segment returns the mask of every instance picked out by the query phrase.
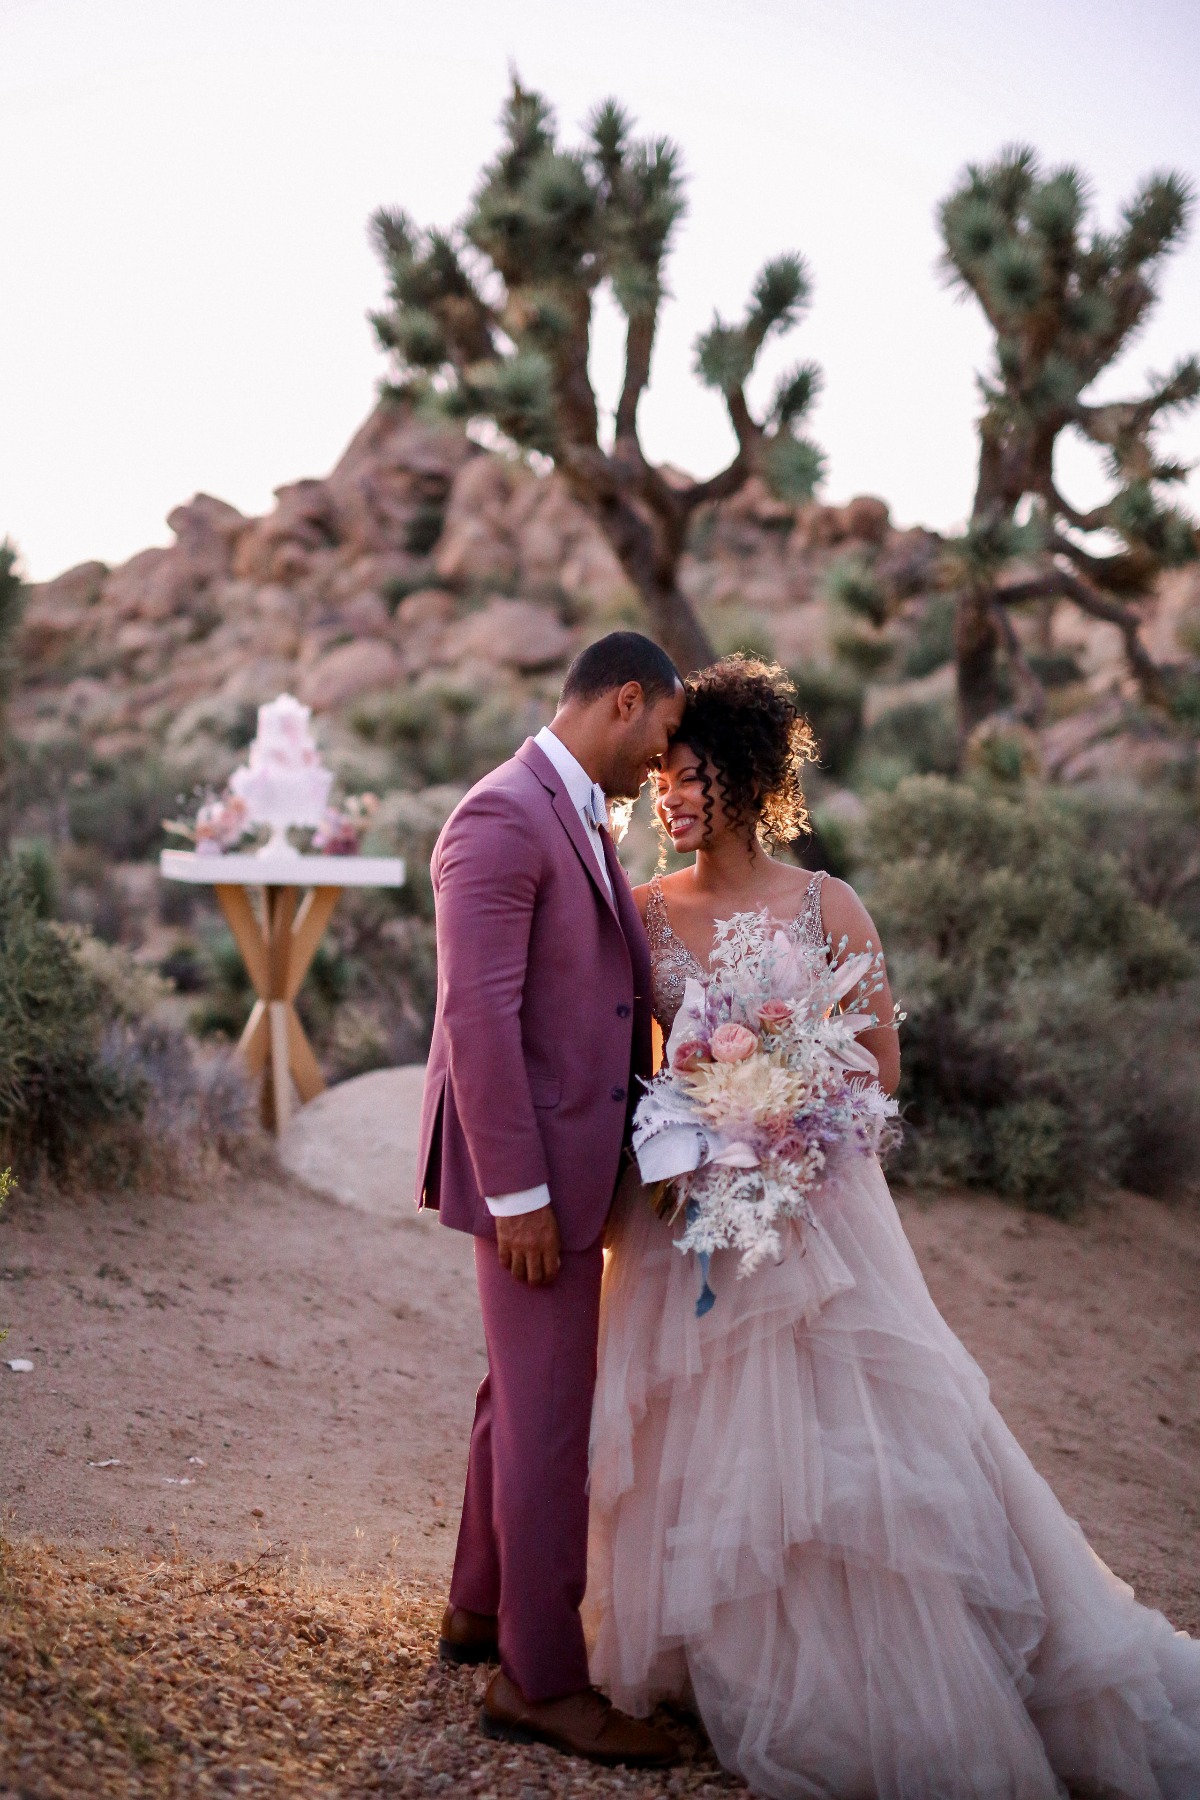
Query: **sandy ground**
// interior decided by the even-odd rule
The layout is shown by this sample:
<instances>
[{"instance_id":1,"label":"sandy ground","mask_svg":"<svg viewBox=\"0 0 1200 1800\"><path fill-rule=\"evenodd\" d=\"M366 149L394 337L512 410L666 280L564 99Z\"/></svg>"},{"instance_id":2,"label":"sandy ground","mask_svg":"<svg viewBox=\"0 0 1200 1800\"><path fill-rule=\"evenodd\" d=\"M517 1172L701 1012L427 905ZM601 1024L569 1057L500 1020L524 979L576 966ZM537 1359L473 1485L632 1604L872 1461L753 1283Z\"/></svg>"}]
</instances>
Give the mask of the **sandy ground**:
<instances>
[{"instance_id":1,"label":"sandy ground","mask_svg":"<svg viewBox=\"0 0 1200 1800\"><path fill-rule=\"evenodd\" d=\"M32 1360L31 1374L0 1367L0 1534L18 1544L40 1538L74 1555L102 1552L207 1564L261 1557L337 1581L415 1582L426 1596L429 1639L452 1552L474 1391L484 1366L469 1241L410 1211L411 1107L397 1111L388 1170L362 1176L362 1092L327 1097L321 1180L336 1188L340 1166L356 1205L318 1193L288 1172L232 1183L201 1198L153 1195L80 1200L17 1193L0 1216L0 1325L10 1328L0 1358ZM902 1216L938 1304L988 1372L999 1408L1101 1555L1178 1625L1200 1633L1200 1212L1129 1197L1094 1207L1074 1224L1027 1216L980 1197L901 1198ZM447 1732L460 1730L471 1697L446 1688ZM328 1157L328 1135L341 1133L342 1157ZM288 1160L305 1167L302 1135Z\"/></svg>"}]
</instances>

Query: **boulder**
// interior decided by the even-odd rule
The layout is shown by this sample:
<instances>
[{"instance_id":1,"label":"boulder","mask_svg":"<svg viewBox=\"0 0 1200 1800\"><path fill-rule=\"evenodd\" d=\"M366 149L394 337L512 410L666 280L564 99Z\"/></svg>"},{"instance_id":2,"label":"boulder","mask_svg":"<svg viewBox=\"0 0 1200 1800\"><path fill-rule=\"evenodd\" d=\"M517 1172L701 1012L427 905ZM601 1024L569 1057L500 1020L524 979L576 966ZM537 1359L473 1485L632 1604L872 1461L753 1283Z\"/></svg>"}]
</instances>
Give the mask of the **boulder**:
<instances>
[{"instance_id":1,"label":"boulder","mask_svg":"<svg viewBox=\"0 0 1200 1800\"><path fill-rule=\"evenodd\" d=\"M277 1152L283 1166L310 1186L345 1205L413 1226L418 1218L412 1211L424 1075L423 1064L375 1070L330 1087L297 1112L280 1138Z\"/></svg>"},{"instance_id":2,"label":"boulder","mask_svg":"<svg viewBox=\"0 0 1200 1800\"><path fill-rule=\"evenodd\" d=\"M761 475L752 475L734 495L722 505L722 511L726 517L749 520L758 525L778 530L790 527L795 516L795 508L774 495Z\"/></svg>"},{"instance_id":3,"label":"boulder","mask_svg":"<svg viewBox=\"0 0 1200 1800\"><path fill-rule=\"evenodd\" d=\"M540 481L527 481L516 489L507 511L506 522L510 539L515 542L520 586L533 592L557 589L606 610L629 601L634 591L615 554L594 518L572 494L558 474Z\"/></svg>"},{"instance_id":4,"label":"boulder","mask_svg":"<svg viewBox=\"0 0 1200 1800\"><path fill-rule=\"evenodd\" d=\"M256 707L272 700L283 692L295 692L296 666L290 660L269 656L259 656L249 660L239 657L234 667L227 673L218 690L220 696Z\"/></svg>"},{"instance_id":5,"label":"boulder","mask_svg":"<svg viewBox=\"0 0 1200 1800\"><path fill-rule=\"evenodd\" d=\"M335 498L342 540L360 553L405 553L413 524L421 510L444 505L458 471L474 460L486 460L458 426L416 417L405 407L384 401L377 407L351 442L327 481Z\"/></svg>"},{"instance_id":6,"label":"boulder","mask_svg":"<svg viewBox=\"0 0 1200 1800\"><path fill-rule=\"evenodd\" d=\"M382 598L376 592L365 591L357 593L343 608L341 614L344 625L358 636L369 637L383 637L387 632L391 622L389 611Z\"/></svg>"},{"instance_id":7,"label":"boulder","mask_svg":"<svg viewBox=\"0 0 1200 1800\"><path fill-rule=\"evenodd\" d=\"M59 664L85 639L93 619L93 610L99 602L108 570L103 563L92 561L75 566L49 582L30 585L26 591L25 605L18 636L18 653L23 663L50 666Z\"/></svg>"},{"instance_id":8,"label":"boulder","mask_svg":"<svg viewBox=\"0 0 1200 1800\"><path fill-rule=\"evenodd\" d=\"M882 546L890 529L890 509L883 500L870 496L857 496L844 506L829 506L812 500L799 508L789 543L791 554L801 554L835 546L851 541Z\"/></svg>"},{"instance_id":9,"label":"boulder","mask_svg":"<svg viewBox=\"0 0 1200 1800\"><path fill-rule=\"evenodd\" d=\"M240 536L233 558L232 572L235 576L256 581L293 584L307 575L312 554L340 542L336 497L326 481L306 479L275 489L277 505L272 513L252 523Z\"/></svg>"},{"instance_id":10,"label":"boulder","mask_svg":"<svg viewBox=\"0 0 1200 1800\"><path fill-rule=\"evenodd\" d=\"M197 578L207 581L215 580L230 573L236 543L250 522L238 509L210 495L198 492L191 501L174 509L167 517L167 523L176 536L178 550Z\"/></svg>"},{"instance_id":11,"label":"boulder","mask_svg":"<svg viewBox=\"0 0 1200 1800\"><path fill-rule=\"evenodd\" d=\"M518 577L518 556L508 523L508 511L519 476L510 465L498 458L479 457L467 463L456 476L449 498L442 534L435 555L435 569L440 581L467 586L491 582L508 585Z\"/></svg>"},{"instance_id":12,"label":"boulder","mask_svg":"<svg viewBox=\"0 0 1200 1800\"><path fill-rule=\"evenodd\" d=\"M860 542L877 545L882 545L887 537L890 527L890 510L886 502L874 496L856 496L849 501L843 510L843 519L846 536Z\"/></svg>"},{"instance_id":13,"label":"boulder","mask_svg":"<svg viewBox=\"0 0 1200 1800\"><path fill-rule=\"evenodd\" d=\"M427 587L406 596L397 609L392 628L393 637L398 641L406 670L411 674L421 674L439 660L447 629L455 617L456 607L453 596L445 590Z\"/></svg>"},{"instance_id":14,"label":"boulder","mask_svg":"<svg viewBox=\"0 0 1200 1800\"><path fill-rule=\"evenodd\" d=\"M137 620L159 621L169 617L175 609L179 570L178 562L172 550L165 547L154 547L140 552L110 572L105 581L101 598L103 607L110 620L119 622Z\"/></svg>"},{"instance_id":15,"label":"boulder","mask_svg":"<svg viewBox=\"0 0 1200 1800\"><path fill-rule=\"evenodd\" d=\"M577 644L575 634L568 630L548 608L525 601L495 598L480 612L467 615L445 633L440 660L450 664L472 661L503 666L527 673L561 664L568 659Z\"/></svg>"},{"instance_id":16,"label":"boulder","mask_svg":"<svg viewBox=\"0 0 1200 1800\"><path fill-rule=\"evenodd\" d=\"M382 638L369 637L342 644L328 651L305 670L299 685L299 697L316 712L323 712L344 706L367 693L394 685L404 677L404 666L391 644Z\"/></svg>"}]
</instances>

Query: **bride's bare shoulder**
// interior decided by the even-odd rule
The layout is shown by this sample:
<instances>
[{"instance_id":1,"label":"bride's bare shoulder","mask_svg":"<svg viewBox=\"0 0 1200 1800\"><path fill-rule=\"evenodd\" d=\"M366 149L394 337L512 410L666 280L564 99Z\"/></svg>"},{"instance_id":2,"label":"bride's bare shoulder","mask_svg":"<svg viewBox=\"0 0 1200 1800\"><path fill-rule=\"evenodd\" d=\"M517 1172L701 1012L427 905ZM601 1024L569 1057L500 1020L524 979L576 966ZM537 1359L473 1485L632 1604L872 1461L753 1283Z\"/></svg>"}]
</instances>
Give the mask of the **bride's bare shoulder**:
<instances>
[{"instance_id":1,"label":"bride's bare shoulder","mask_svg":"<svg viewBox=\"0 0 1200 1800\"><path fill-rule=\"evenodd\" d=\"M826 876L822 883L820 896L822 919L827 934L836 942L845 937L852 948L862 948L869 939L878 947L878 936L869 912L855 890L848 882L834 876Z\"/></svg>"}]
</instances>

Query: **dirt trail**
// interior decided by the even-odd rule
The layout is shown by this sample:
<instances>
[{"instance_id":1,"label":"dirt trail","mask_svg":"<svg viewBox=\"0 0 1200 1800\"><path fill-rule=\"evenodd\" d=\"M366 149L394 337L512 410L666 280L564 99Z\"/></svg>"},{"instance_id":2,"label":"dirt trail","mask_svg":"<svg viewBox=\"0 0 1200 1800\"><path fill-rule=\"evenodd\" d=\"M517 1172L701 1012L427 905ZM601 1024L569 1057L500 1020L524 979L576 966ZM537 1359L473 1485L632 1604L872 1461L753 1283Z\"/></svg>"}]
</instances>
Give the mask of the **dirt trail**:
<instances>
[{"instance_id":1,"label":"dirt trail","mask_svg":"<svg viewBox=\"0 0 1200 1800\"><path fill-rule=\"evenodd\" d=\"M0 1357L32 1360L32 1374L0 1370L0 1531L11 1537L182 1551L194 1558L240 1556L269 1542L332 1572L385 1568L441 1583L450 1563L474 1391L484 1366L469 1241L398 1205L392 1216L344 1207L289 1178L261 1179L198 1200L164 1196L72 1201L16 1195L0 1217L0 1323L11 1330ZM901 1202L905 1224L939 1305L990 1376L995 1398L1009 1423L1106 1561L1180 1626L1200 1631L1200 1215L1128 1196L1070 1224L1026 1216L978 1197Z\"/></svg>"},{"instance_id":2,"label":"dirt trail","mask_svg":"<svg viewBox=\"0 0 1200 1800\"><path fill-rule=\"evenodd\" d=\"M163 1196L53 1203L14 1197L0 1220L0 1322L11 1328L2 1356L32 1360L33 1374L0 1372L0 1530L57 1540L169 1548L175 1537L190 1556L238 1556L267 1541L334 1570L373 1566L393 1554L416 1574L440 1575L447 1565L475 1388L484 1368L470 1241L415 1215L383 1218L361 1215L292 1182L258 1180L242 1190L196 1201Z\"/></svg>"}]
</instances>

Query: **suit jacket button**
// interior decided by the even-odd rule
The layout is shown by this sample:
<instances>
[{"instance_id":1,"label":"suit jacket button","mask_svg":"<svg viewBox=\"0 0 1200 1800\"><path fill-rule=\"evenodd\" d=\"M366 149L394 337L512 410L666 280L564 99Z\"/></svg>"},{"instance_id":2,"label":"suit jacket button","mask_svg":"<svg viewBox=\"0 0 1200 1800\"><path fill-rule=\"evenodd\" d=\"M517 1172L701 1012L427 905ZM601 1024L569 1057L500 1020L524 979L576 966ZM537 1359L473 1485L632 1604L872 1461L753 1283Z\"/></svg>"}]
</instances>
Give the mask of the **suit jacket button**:
<instances>
[{"instance_id":1,"label":"suit jacket button","mask_svg":"<svg viewBox=\"0 0 1200 1800\"><path fill-rule=\"evenodd\" d=\"M623 1101L626 1097L626 1091L624 1087L619 1086L615 1086L612 1090L611 1098L615 1101Z\"/></svg>"},{"instance_id":2,"label":"suit jacket button","mask_svg":"<svg viewBox=\"0 0 1200 1800\"><path fill-rule=\"evenodd\" d=\"M617 1005L616 1012L618 1017L623 1019L629 1017L631 1012L631 1007L625 1003L621 1003Z\"/></svg>"}]
</instances>

